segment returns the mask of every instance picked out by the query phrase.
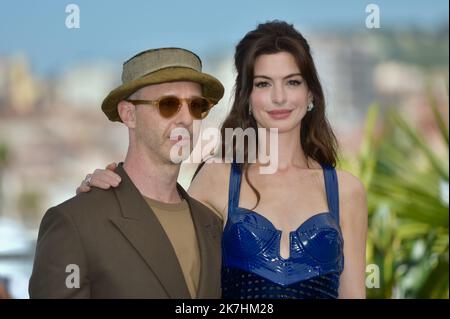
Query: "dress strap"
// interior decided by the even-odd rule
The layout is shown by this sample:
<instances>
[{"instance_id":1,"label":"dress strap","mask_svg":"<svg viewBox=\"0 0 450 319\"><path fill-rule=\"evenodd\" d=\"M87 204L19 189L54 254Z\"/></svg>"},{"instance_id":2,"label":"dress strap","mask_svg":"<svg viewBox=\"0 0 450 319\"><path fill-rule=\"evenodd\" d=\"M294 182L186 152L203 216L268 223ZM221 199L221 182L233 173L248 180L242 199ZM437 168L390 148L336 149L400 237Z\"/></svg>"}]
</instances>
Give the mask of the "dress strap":
<instances>
[{"instance_id":1,"label":"dress strap","mask_svg":"<svg viewBox=\"0 0 450 319\"><path fill-rule=\"evenodd\" d=\"M323 165L323 168L325 184L327 199L328 206L331 214L335 217L336 220L339 224L339 198L338 181L336 171L334 167L327 165Z\"/></svg>"},{"instance_id":2,"label":"dress strap","mask_svg":"<svg viewBox=\"0 0 450 319\"><path fill-rule=\"evenodd\" d=\"M239 203L240 194L241 178L241 170L238 164L234 162L231 165L229 185L228 209L228 216L230 217L235 208L238 207Z\"/></svg>"}]
</instances>

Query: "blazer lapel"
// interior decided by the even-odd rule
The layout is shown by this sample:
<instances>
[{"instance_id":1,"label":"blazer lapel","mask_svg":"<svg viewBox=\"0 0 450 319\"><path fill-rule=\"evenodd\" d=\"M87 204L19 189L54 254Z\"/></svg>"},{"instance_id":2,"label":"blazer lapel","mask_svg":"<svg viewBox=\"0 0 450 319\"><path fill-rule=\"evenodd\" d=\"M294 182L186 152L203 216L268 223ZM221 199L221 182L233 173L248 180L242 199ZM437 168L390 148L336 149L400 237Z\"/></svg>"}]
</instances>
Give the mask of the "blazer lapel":
<instances>
[{"instance_id":1,"label":"blazer lapel","mask_svg":"<svg viewBox=\"0 0 450 319\"><path fill-rule=\"evenodd\" d=\"M138 252L159 280L166 291L170 298L191 298L180 266L177 257L170 241L156 216L138 190L128 176L122 166L118 166L116 171L121 177L122 181L118 187L114 189L116 195L123 215L123 217L111 218L111 220Z\"/></svg>"},{"instance_id":2,"label":"blazer lapel","mask_svg":"<svg viewBox=\"0 0 450 319\"><path fill-rule=\"evenodd\" d=\"M197 293L197 298L201 299L208 298L214 298L211 296L216 296L216 298L220 298L220 282L221 260L221 248L220 244L222 228L218 221L210 216L215 213L211 211L206 206L191 198L181 186L177 184L178 190L187 201L188 201L197 237L200 252L201 262L201 267L200 278Z\"/></svg>"}]
</instances>

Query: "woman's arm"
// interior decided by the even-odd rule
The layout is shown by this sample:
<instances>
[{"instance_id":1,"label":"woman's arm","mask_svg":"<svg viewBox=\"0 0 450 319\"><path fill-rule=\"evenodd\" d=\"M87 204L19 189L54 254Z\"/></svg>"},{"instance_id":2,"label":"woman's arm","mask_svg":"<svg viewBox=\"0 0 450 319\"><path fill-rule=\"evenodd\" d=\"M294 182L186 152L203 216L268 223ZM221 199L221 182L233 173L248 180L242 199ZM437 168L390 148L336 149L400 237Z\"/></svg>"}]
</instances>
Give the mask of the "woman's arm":
<instances>
[{"instance_id":1,"label":"woman's arm","mask_svg":"<svg viewBox=\"0 0 450 319\"><path fill-rule=\"evenodd\" d=\"M192 181L188 190L189 195L201 202L212 210L225 222L226 218L226 209L228 201L228 189L230 169L231 165L222 163L205 163L201 169L197 173Z\"/></svg>"},{"instance_id":2,"label":"woman's arm","mask_svg":"<svg viewBox=\"0 0 450 319\"><path fill-rule=\"evenodd\" d=\"M344 242L344 270L340 278L339 298L347 299L354 298L366 298L365 284L366 252L366 244L368 217L368 212L366 194L363 184L359 179L347 172L339 171L338 174L340 198L339 202L340 208L340 223L343 234Z\"/></svg>"},{"instance_id":3,"label":"woman's arm","mask_svg":"<svg viewBox=\"0 0 450 319\"><path fill-rule=\"evenodd\" d=\"M213 163L205 163L195 176L188 190L189 195L207 206L223 220L225 220L226 209L228 201L228 183L231 164ZM89 192L92 187L97 187L103 189L107 189L111 187L117 187L121 181L120 176L113 171L118 166L114 163L110 163L105 169L96 169L90 176L89 185L85 178L75 192L78 194L82 192Z\"/></svg>"}]
</instances>

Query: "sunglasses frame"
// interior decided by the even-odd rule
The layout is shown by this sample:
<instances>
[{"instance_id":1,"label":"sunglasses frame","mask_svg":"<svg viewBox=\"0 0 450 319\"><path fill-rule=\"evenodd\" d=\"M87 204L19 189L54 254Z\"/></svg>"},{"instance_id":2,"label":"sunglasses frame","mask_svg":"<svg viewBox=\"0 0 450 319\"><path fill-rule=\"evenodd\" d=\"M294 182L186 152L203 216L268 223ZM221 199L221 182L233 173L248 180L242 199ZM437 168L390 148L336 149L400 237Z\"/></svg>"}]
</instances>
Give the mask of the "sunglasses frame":
<instances>
[{"instance_id":1,"label":"sunglasses frame","mask_svg":"<svg viewBox=\"0 0 450 319\"><path fill-rule=\"evenodd\" d=\"M194 119L198 119L200 120L205 118L208 114L211 109L216 103L214 103L210 100L204 97L200 96L196 96L189 98L181 98L175 95L165 95L167 96L162 96L155 100L142 100L126 99L125 101L132 103L134 105L144 105L157 106L159 114L164 118L170 118L176 115L180 110L184 101L187 103L191 115ZM162 115L160 105L159 103L166 98L174 98L178 99L179 103L178 108L171 116L167 117ZM208 109L204 117L197 118L193 113L191 108L191 104L193 100L198 98L206 100L208 103Z\"/></svg>"}]
</instances>

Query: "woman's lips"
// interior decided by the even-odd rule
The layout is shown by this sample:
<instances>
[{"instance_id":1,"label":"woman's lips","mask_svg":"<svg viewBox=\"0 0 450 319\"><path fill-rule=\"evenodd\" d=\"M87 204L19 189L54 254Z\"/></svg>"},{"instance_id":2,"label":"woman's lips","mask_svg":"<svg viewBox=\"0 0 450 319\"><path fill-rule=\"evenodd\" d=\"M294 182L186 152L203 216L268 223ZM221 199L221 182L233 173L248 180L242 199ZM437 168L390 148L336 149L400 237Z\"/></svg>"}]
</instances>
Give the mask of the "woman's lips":
<instances>
[{"instance_id":1,"label":"woman's lips","mask_svg":"<svg viewBox=\"0 0 450 319\"><path fill-rule=\"evenodd\" d=\"M274 110L270 111L267 111L271 118L279 120L280 119L285 119L290 116L290 115L292 112L292 110Z\"/></svg>"}]
</instances>

